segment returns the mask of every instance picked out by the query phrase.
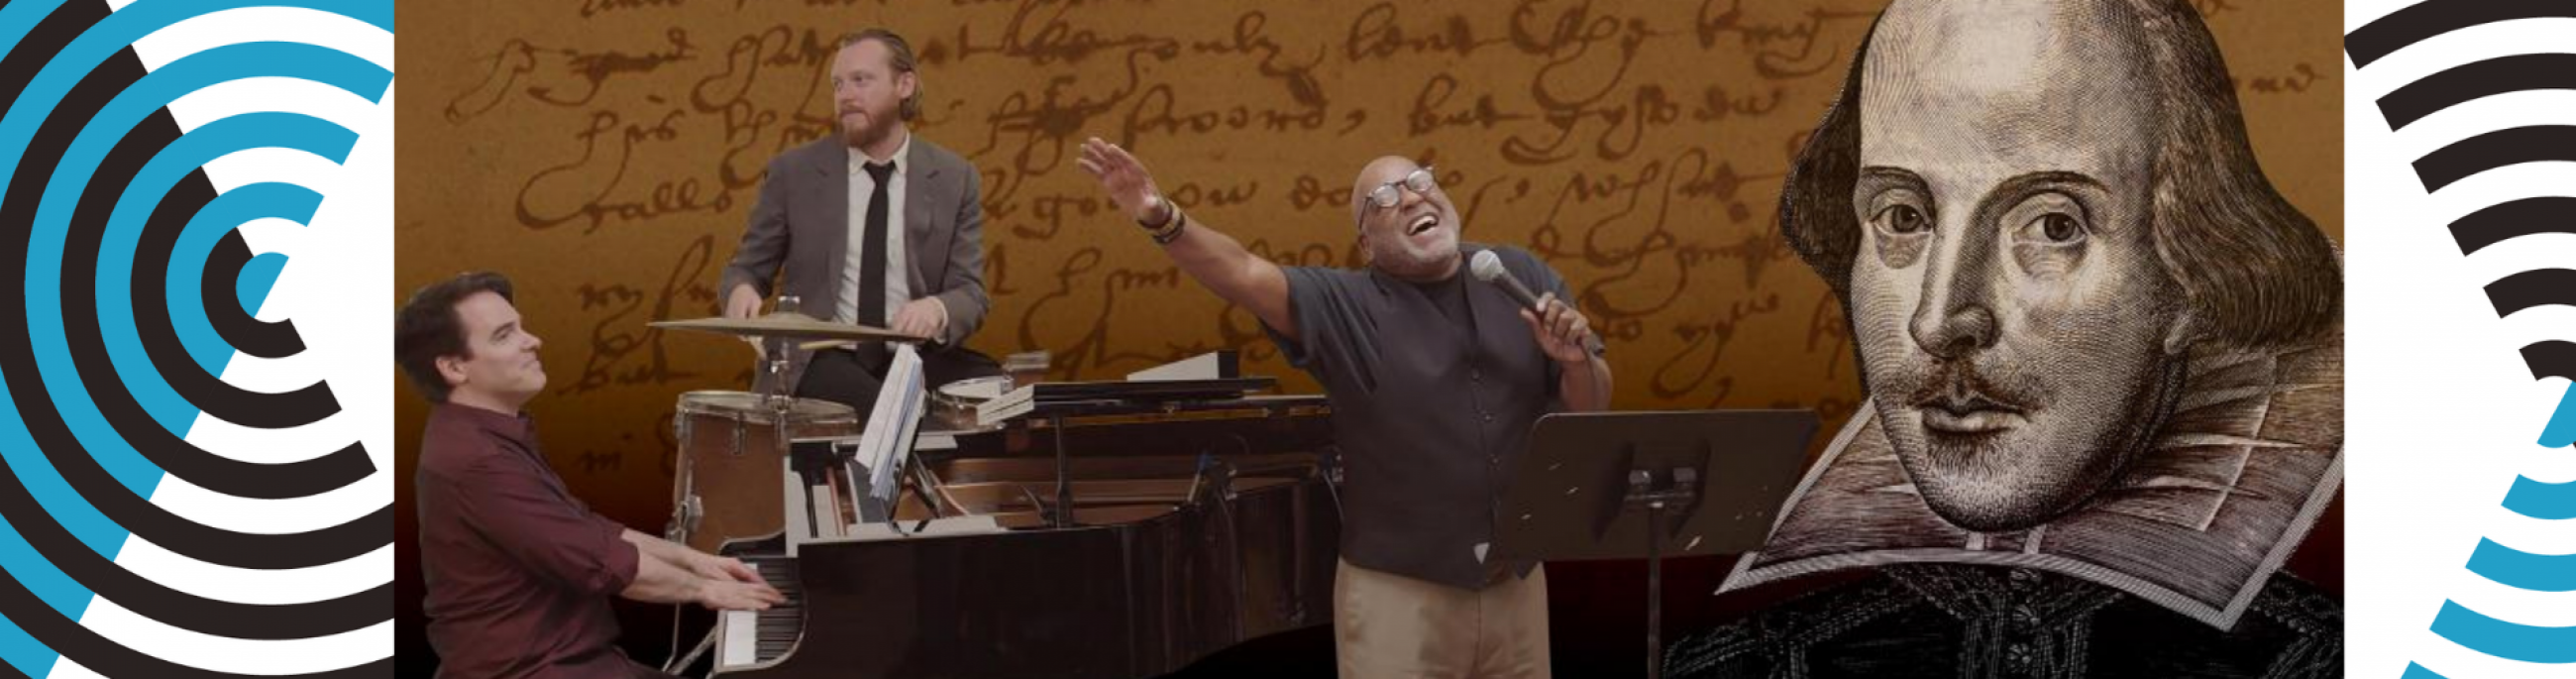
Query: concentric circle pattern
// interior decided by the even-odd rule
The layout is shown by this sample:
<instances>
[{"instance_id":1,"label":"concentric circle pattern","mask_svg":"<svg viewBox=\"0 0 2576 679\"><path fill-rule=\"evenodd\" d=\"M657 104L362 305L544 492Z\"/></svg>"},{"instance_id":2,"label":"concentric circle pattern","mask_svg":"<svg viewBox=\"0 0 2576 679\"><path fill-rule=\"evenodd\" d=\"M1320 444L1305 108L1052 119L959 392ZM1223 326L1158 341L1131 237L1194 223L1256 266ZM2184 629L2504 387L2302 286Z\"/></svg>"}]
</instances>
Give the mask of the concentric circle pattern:
<instances>
[{"instance_id":1,"label":"concentric circle pattern","mask_svg":"<svg viewBox=\"0 0 2576 679\"><path fill-rule=\"evenodd\" d=\"M2576 53L2510 54L2454 65L2400 85L2375 102L2391 130L2402 131L2423 119L2477 100L2519 92L2576 89ZM2398 9L2347 34L2347 53L2363 76L2380 60L2447 34L2504 22L2526 22L2576 17L2576 4L2528 0L2429 0ZM2576 126L2542 124L2485 129L2435 148L2411 164L2426 193L2435 195L2481 173L2529 163L2576 161ZM2429 627L2436 636L2480 654L2521 664L2576 664L2576 629L2514 622L2485 614L2453 600L2445 601ZM2576 196L2530 196L2484 206L2448 225L2462 255L2529 245L2538 235L2571 231L2565 210L2576 205ZM2524 592L2576 592L2576 555L2536 554L2482 538L2464 568L2496 585ZM2498 317L2546 306L2576 306L2576 269L2542 268L2512 272L2483 287ZM2523 518L2550 521L2576 518L2576 483L2544 483L2525 476L2518 478L2502 503L2505 509ZM2520 354L2534 379L2576 379L2576 344L2563 339L2546 339L2523 345ZM2564 448L2576 442L2576 385L2571 385L2537 439L2542 448ZM2405 670L2406 679L2430 679L2442 676L2418 663Z\"/></svg>"},{"instance_id":2,"label":"concentric circle pattern","mask_svg":"<svg viewBox=\"0 0 2576 679\"><path fill-rule=\"evenodd\" d=\"M225 374L244 360L314 368L294 319L262 320L257 312L281 283L284 257L256 255L242 227L265 219L312 225L328 200L327 191L287 182L249 182L220 191L207 169L223 159L289 152L347 165L362 136L344 124L298 110L301 100L264 101L263 108L184 125L173 104L232 82L283 78L380 105L390 94L393 73L384 64L316 43L254 40L204 47L148 67L136 47L238 9L287 8L345 18L392 36L392 2L295 0L11 0L0 6L0 149L0 213L1 237L17 251L1 256L0 375L0 521L0 616L0 654L10 675L76 673L123 677L270 676L384 676L390 670L391 573L357 591L265 604L279 597L153 577L119 561L120 552L142 543L210 572L301 572L383 554L393 535L390 503L323 527L293 532L252 532L216 527L154 499L167 482L249 502L291 504L388 481L366 445L354 440L310 450L215 450L190 433L207 424L277 433L313 429L351 407L318 370L286 389L249 389ZM294 644L353 641L381 648L372 661L316 672L294 663ZM217 646L257 642L278 653L227 660L218 667L174 661L181 648L134 642L146 637ZM157 634L119 636L83 619L90 610L109 611Z\"/></svg>"}]
</instances>

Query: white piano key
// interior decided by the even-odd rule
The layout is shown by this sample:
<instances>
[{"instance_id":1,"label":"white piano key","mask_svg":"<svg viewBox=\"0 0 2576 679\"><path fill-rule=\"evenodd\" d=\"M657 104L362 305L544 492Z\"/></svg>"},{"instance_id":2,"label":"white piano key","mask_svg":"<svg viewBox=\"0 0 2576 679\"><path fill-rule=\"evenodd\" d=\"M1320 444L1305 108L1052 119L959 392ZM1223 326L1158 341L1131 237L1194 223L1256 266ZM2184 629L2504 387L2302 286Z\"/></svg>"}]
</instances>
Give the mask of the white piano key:
<instances>
[{"instance_id":1,"label":"white piano key","mask_svg":"<svg viewBox=\"0 0 2576 679\"><path fill-rule=\"evenodd\" d=\"M726 611L722 614L722 646L718 658L719 667L737 667L751 664L757 661L755 650L757 626L756 613L749 611Z\"/></svg>"},{"instance_id":2,"label":"white piano key","mask_svg":"<svg viewBox=\"0 0 2576 679\"><path fill-rule=\"evenodd\" d=\"M755 650L758 630L757 613L753 611L726 611L721 614L721 647L717 661L718 667L733 667L751 664L757 661ZM755 569L759 569L761 564L746 564Z\"/></svg>"}]
</instances>

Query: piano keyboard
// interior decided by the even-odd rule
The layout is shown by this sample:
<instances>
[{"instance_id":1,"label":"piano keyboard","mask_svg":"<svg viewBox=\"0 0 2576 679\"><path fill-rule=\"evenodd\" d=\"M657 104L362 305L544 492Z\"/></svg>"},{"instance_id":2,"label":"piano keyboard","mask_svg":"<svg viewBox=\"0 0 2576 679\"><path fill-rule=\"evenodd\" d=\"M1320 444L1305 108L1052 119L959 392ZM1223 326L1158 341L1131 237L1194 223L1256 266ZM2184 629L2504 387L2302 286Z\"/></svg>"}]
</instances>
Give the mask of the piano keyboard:
<instances>
[{"instance_id":1,"label":"piano keyboard","mask_svg":"<svg viewBox=\"0 0 2576 679\"><path fill-rule=\"evenodd\" d=\"M741 559L759 571L765 581L785 596L785 602L764 611L726 611L721 614L718 633L719 649L716 661L717 672L778 661L793 650L803 631L802 593L795 560L784 556L746 556Z\"/></svg>"}]
</instances>

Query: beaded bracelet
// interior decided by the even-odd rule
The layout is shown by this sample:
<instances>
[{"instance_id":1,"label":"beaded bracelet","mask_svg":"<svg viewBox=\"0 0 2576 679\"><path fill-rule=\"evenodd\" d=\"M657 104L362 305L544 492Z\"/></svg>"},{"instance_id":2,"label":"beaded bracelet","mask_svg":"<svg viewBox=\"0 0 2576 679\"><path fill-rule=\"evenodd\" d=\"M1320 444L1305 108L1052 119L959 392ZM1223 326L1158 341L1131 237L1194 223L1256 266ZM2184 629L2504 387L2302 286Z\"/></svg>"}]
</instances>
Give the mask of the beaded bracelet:
<instances>
[{"instance_id":1,"label":"beaded bracelet","mask_svg":"<svg viewBox=\"0 0 2576 679\"><path fill-rule=\"evenodd\" d=\"M1181 212L1177 206L1171 206L1171 215L1166 225L1160 229L1151 232L1152 239L1159 245L1168 245L1177 240L1183 232L1188 223L1185 213Z\"/></svg>"}]
</instances>

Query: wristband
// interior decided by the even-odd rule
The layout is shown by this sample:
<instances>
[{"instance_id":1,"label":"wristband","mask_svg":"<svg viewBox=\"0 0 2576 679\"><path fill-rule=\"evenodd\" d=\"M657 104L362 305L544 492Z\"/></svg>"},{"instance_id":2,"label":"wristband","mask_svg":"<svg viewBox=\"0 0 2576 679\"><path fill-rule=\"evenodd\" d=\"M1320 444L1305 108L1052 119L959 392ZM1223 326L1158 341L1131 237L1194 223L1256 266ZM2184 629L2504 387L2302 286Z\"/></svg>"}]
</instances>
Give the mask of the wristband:
<instances>
[{"instance_id":1,"label":"wristband","mask_svg":"<svg viewBox=\"0 0 2576 679\"><path fill-rule=\"evenodd\" d=\"M1177 240L1183 232L1188 223L1186 215L1175 206L1170 208L1165 226L1151 233L1153 240L1159 245L1168 245Z\"/></svg>"}]
</instances>

